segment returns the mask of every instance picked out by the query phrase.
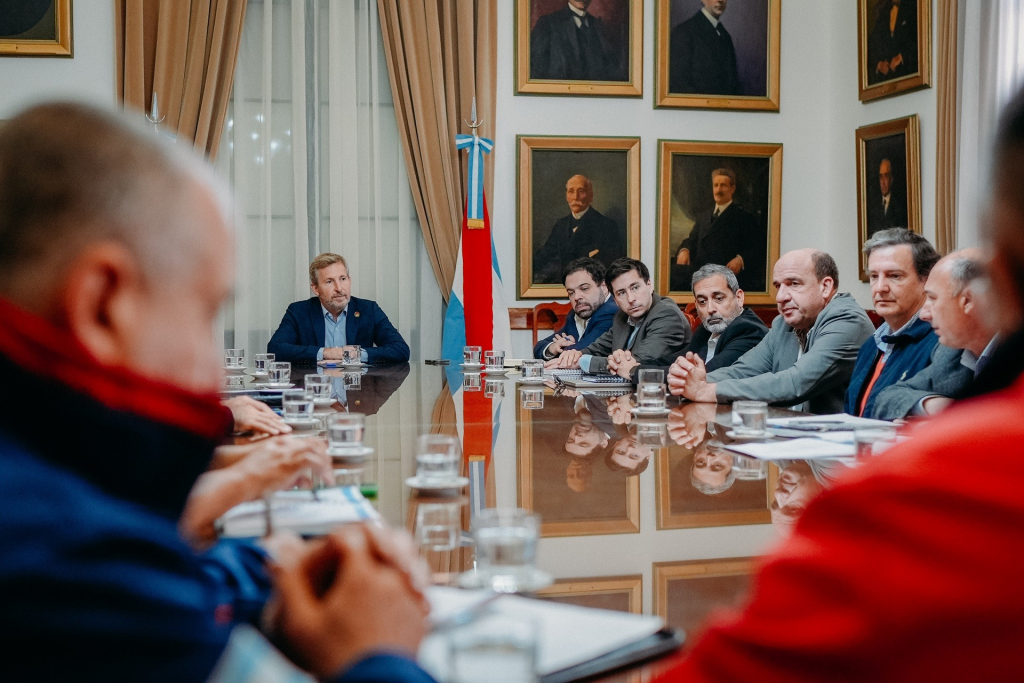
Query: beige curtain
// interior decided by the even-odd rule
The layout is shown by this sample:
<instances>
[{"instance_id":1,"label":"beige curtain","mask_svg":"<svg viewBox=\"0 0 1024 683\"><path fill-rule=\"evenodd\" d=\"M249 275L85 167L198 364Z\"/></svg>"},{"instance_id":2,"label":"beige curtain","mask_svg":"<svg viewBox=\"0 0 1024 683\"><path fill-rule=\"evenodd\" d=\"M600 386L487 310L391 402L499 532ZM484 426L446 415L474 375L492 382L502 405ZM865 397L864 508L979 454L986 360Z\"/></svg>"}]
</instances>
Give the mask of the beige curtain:
<instances>
[{"instance_id":1,"label":"beige curtain","mask_svg":"<svg viewBox=\"0 0 1024 683\"><path fill-rule=\"evenodd\" d=\"M477 100L478 117L485 121L478 134L493 139L496 95L497 0L377 0L400 137L403 143L411 189L430 259L444 299L448 300L456 268L466 183L465 159L455 150L454 135L471 132L462 121L469 118L474 94ZM493 196L493 154L486 159L486 195Z\"/></svg>"},{"instance_id":2,"label":"beige curtain","mask_svg":"<svg viewBox=\"0 0 1024 683\"><path fill-rule=\"evenodd\" d=\"M149 113L155 91L164 127L179 137L190 141L210 158L215 158L227 111L233 81L247 0L115 0L118 97L123 105Z\"/></svg>"},{"instance_id":3,"label":"beige curtain","mask_svg":"<svg viewBox=\"0 0 1024 683\"><path fill-rule=\"evenodd\" d=\"M958 121L958 0L940 0L937 4L938 35L937 48L937 146L936 169L936 249L944 255L956 249L957 217Z\"/></svg>"}]
</instances>

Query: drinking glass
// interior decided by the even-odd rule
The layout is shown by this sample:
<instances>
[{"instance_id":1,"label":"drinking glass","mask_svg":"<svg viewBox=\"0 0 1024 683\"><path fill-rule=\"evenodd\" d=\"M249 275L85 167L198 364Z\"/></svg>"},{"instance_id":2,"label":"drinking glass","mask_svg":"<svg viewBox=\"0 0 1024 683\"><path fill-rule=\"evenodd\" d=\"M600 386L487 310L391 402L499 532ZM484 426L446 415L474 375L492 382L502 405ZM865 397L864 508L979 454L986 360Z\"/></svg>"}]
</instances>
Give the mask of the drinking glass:
<instances>
[{"instance_id":1,"label":"drinking glass","mask_svg":"<svg viewBox=\"0 0 1024 683\"><path fill-rule=\"evenodd\" d=\"M342 375L345 390L361 390L361 381L362 373L358 371L353 372L344 372Z\"/></svg>"},{"instance_id":2,"label":"drinking glass","mask_svg":"<svg viewBox=\"0 0 1024 683\"><path fill-rule=\"evenodd\" d=\"M521 403L521 407L525 409L535 410L544 408L544 391L543 387L525 387L520 390Z\"/></svg>"},{"instance_id":3,"label":"drinking glass","mask_svg":"<svg viewBox=\"0 0 1024 683\"><path fill-rule=\"evenodd\" d=\"M638 405L641 411L657 411L664 410L666 403L665 395L664 370L647 369L638 371L638 382L637 397Z\"/></svg>"},{"instance_id":4,"label":"drinking glass","mask_svg":"<svg viewBox=\"0 0 1024 683\"><path fill-rule=\"evenodd\" d=\"M476 565L484 586L488 586L497 592L514 593L528 587L526 583L533 572L540 524L540 516L526 510L515 508L500 509L490 508L477 513L473 523L473 535L476 547Z\"/></svg>"},{"instance_id":5,"label":"drinking glass","mask_svg":"<svg viewBox=\"0 0 1024 683\"><path fill-rule=\"evenodd\" d=\"M883 452L896 443L897 439L897 427L871 427L855 429L854 435L857 451L857 460L866 460Z\"/></svg>"},{"instance_id":6,"label":"drinking glass","mask_svg":"<svg viewBox=\"0 0 1024 683\"><path fill-rule=\"evenodd\" d=\"M283 416L286 421L309 421L313 416L314 404L312 400L306 393L304 389L289 389L282 392L282 396Z\"/></svg>"},{"instance_id":7,"label":"drinking glass","mask_svg":"<svg viewBox=\"0 0 1024 683\"><path fill-rule=\"evenodd\" d=\"M524 360L522 370L522 379L527 380L542 380L543 378L544 361L542 360L530 359L532 360Z\"/></svg>"},{"instance_id":8,"label":"drinking glass","mask_svg":"<svg viewBox=\"0 0 1024 683\"><path fill-rule=\"evenodd\" d=\"M768 461L733 453L733 472L737 480L750 481L762 481L766 479L768 474Z\"/></svg>"},{"instance_id":9,"label":"drinking glass","mask_svg":"<svg viewBox=\"0 0 1024 683\"><path fill-rule=\"evenodd\" d=\"M318 374L308 374L304 376L304 386L307 396L316 403L325 404L332 401L332 378L326 375Z\"/></svg>"},{"instance_id":10,"label":"drinking glass","mask_svg":"<svg viewBox=\"0 0 1024 683\"><path fill-rule=\"evenodd\" d=\"M463 390L466 392L470 392L481 391L482 387L482 379L480 373L466 373L463 378Z\"/></svg>"},{"instance_id":11,"label":"drinking glass","mask_svg":"<svg viewBox=\"0 0 1024 683\"><path fill-rule=\"evenodd\" d=\"M486 369L504 370L504 359L505 353L501 350L489 350L484 353L485 363Z\"/></svg>"},{"instance_id":12,"label":"drinking glass","mask_svg":"<svg viewBox=\"0 0 1024 683\"><path fill-rule=\"evenodd\" d=\"M458 502L447 502L443 503L420 503L417 508L416 517L416 538L421 548L433 551L443 551L452 550L460 546L461 537L461 512L462 504Z\"/></svg>"},{"instance_id":13,"label":"drinking glass","mask_svg":"<svg viewBox=\"0 0 1024 683\"><path fill-rule=\"evenodd\" d=\"M237 369L244 369L245 365L244 357L245 353L244 349L225 349L225 368L234 370Z\"/></svg>"},{"instance_id":14,"label":"drinking glass","mask_svg":"<svg viewBox=\"0 0 1024 683\"><path fill-rule=\"evenodd\" d=\"M732 407L732 414L733 430L737 436L754 437L763 437L767 435L767 403L762 401L735 401Z\"/></svg>"},{"instance_id":15,"label":"drinking glass","mask_svg":"<svg viewBox=\"0 0 1024 683\"><path fill-rule=\"evenodd\" d=\"M464 355L464 364L468 366L479 366L481 363L482 348L479 346L465 346L463 351Z\"/></svg>"},{"instance_id":16,"label":"drinking glass","mask_svg":"<svg viewBox=\"0 0 1024 683\"><path fill-rule=\"evenodd\" d=\"M361 364L361 348L357 345L352 345L344 347L342 363L353 365Z\"/></svg>"},{"instance_id":17,"label":"drinking glass","mask_svg":"<svg viewBox=\"0 0 1024 683\"><path fill-rule=\"evenodd\" d=\"M486 379L485 383L484 392L486 397L504 397L504 382L501 380Z\"/></svg>"},{"instance_id":18,"label":"drinking glass","mask_svg":"<svg viewBox=\"0 0 1024 683\"><path fill-rule=\"evenodd\" d=\"M426 434L420 436L417 443L416 460L417 465L416 476L421 482L426 484L450 482L458 477L459 463L459 443L456 437L439 434Z\"/></svg>"},{"instance_id":19,"label":"drinking glass","mask_svg":"<svg viewBox=\"0 0 1024 683\"><path fill-rule=\"evenodd\" d=\"M268 363L268 382L272 384L283 384L290 383L291 371L291 362L274 362Z\"/></svg>"},{"instance_id":20,"label":"drinking glass","mask_svg":"<svg viewBox=\"0 0 1024 683\"><path fill-rule=\"evenodd\" d=\"M448 680L454 683L533 683L537 680L537 628L535 622L517 615L487 614L448 634L450 675Z\"/></svg>"},{"instance_id":21,"label":"drinking glass","mask_svg":"<svg viewBox=\"0 0 1024 683\"><path fill-rule=\"evenodd\" d=\"M667 431L667 423L660 421L638 421L636 424L636 435L638 444L656 448L664 447L667 443L668 436Z\"/></svg>"},{"instance_id":22,"label":"drinking glass","mask_svg":"<svg viewBox=\"0 0 1024 683\"><path fill-rule=\"evenodd\" d=\"M336 413L328 417L327 426L327 436L329 447L329 453L333 455L347 455L362 451L365 427L365 415L360 413Z\"/></svg>"},{"instance_id":23,"label":"drinking glass","mask_svg":"<svg viewBox=\"0 0 1024 683\"><path fill-rule=\"evenodd\" d=\"M263 353L253 355L253 361L254 369L257 374L266 374L268 363L271 363L275 361L275 354L271 353Z\"/></svg>"}]
</instances>

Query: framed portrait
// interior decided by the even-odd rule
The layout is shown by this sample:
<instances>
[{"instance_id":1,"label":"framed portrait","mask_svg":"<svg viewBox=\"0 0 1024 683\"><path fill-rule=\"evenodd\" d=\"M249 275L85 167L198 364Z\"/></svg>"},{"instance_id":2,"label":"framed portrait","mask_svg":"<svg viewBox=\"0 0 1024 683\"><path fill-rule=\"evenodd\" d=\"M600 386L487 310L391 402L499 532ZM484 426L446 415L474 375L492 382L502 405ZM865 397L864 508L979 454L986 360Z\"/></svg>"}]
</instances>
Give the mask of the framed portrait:
<instances>
[{"instance_id":1,"label":"framed portrait","mask_svg":"<svg viewBox=\"0 0 1024 683\"><path fill-rule=\"evenodd\" d=\"M858 245L860 280L867 282L867 261L862 251L865 242L878 230L896 227L904 227L918 233L922 231L921 206L920 152L919 120L916 114L910 116L861 127L856 130L857 156L858 232Z\"/></svg>"},{"instance_id":2,"label":"framed portrait","mask_svg":"<svg viewBox=\"0 0 1024 683\"><path fill-rule=\"evenodd\" d=\"M579 95L642 97L642 70L643 0L516 0L515 15L515 82L517 94Z\"/></svg>"},{"instance_id":3,"label":"framed portrait","mask_svg":"<svg viewBox=\"0 0 1024 683\"><path fill-rule=\"evenodd\" d=\"M693 301L691 280L695 270L710 263L726 266L735 272L748 304L774 304L774 290L771 284L772 267L779 256L782 176L782 144L738 143L659 140L658 230L656 240L656 290L681 304Z\"/></svg>"},{"instance_id":4,"label":"framed portrait","mask_svg":"<svg viewBox=\"0 0 1024 683\"><path fill-rule=\"evenodd\" d=\"M858 24L859 100L866 102L931 86L931 0L858 0Z\"/></svg>"},{"instance_id":5,"label":"framed portrait","mask_svg":"<svg viewBox=\"0 0 1024 683\"><path fill-rule=\"evenodd\" d=\"M639 475L646 467L653 454L650 448L637 466L631 451L621 452L635 445L635 439L621 431L609 419L603 398L587 395L579 407L574 397L553 395L546 390L543 419L536 419L538 412L519 406L517 416L518 440L518 506L541 514L541 537L552 537L639 533Z\"/></svg>"},{"instance_id":6,"label":"framed portrait","mask_svg":"<svg viewBox=\"0 0 1024 683\"><path fill-rule=\"evenodd\" d=\"M742 3L721 1L705 5L698 0L661 0L656 4L655 107L780 111L780 50L781 0L746 0Z\"/></svg>"},{"instance_id":7,"label":"framed portrait","mask_svg":"<svg viewBox=\"0 0 1024 683\"><path fill-rule=\"evenodd\" d=\"M9 0L0 4L0 56L46 56L73 57L72 26L72 0Z\"/></svg>"},{"instance_id":8,"label":"framed portrait","mask_svg":"<svg viewBox=\"0 0 1024 683\"><path fill-rule=\"evenodd\" d=\"M665 620L668 625L683 629L689 634L695 634L713 611L738 606L747 594L755 557L653 563L653 605L655 614Z\"/></svg>"},{"instance_id":9,"label":"framed portrait","mask_svg":"<svg viewBox=\"0 0 1024 683\"><path fill-rule=\"evenodd\" d=\"M777 468L727 450L715 431L723 428L719 425L709 425L707 435L694 449L674 444L658 451L655 468L657 499L657 529L697 528L771 523L771 503L776 486Z\"/></svg>"},{"instance_id":10,"label":"framed portrait","mask_svg":"<svg viewBox=\"0 0 1024 683\"><path fill-rule=\"evenodd\" d=\"M537 592L536 597L549 601L585 607L612 610L638 614L642 614L642 574L633 575L587 578L559 579L552 585Z\"/></svg>"},{"instance_id":11,"label":"framed portrait","mask_svg":"<svg viewBox=\"0 0 1024 683\"><path fill-rule=\"evenodd\" d=\"M608 266L615 259L626 256L640 258L640 137L554 137L521 135L517 137L517 165L518 287L520 298L564 298L566 294L562 278L563 268L576 258L593 257Z\"/></svg>"}]
</instances>

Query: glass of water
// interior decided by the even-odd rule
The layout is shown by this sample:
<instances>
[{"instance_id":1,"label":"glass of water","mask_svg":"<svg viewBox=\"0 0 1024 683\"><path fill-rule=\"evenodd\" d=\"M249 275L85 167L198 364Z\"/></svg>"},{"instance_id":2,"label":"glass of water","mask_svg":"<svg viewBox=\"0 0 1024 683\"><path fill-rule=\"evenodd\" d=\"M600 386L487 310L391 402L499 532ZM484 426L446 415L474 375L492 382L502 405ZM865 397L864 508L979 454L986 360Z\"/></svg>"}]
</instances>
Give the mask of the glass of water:
<instances>
[{"instance_id":1,"label":"glass of water","mask_svg":"<svg viewBox=\"0 0 1024 683\"><path fill-rule=\"evenodd\" d=\"M328 417L327 426L327 436L329 447L329 453L333 455L349 455L362 450L365 428L365 415L360 413L336 413Z\"/></svg>"},{"instance_id":2,"label":"glass of water","mask_svg":"<svg viewBox=\"0 0 1024 683\"><path fill-rule=\"evenodd\" d=\"M664 371L655 369L638 370L637 402L640 410L653 412L664 410L666 404L664 378Z\"/></svg>"},{"instance_id":3,"label":"glass of water","mask_svg":"<svg viewBox=\"0 0 1024 683\"><path fill-rule=\"evenodd\" d=\"M767 403L763 401L735 401L732 407L733 432L738 436L751 437L767 437Z\"/></svg>"},{"instance_id":4,"label":"glass of water","mask_svg":"<svg viewBox=\"0 0 1024 683\"><path fill-rule=\"evenodd\" d=\"M417 465L416 476L423 484L438 484L452 481L458 477L459 471L459 442L456 437L440 434L426 434L420 436L417 443L416 460Z\"/></svg>"},{"instance_id":5,"label":"glass of water","mask_svg":"<svg viewBox=\"0 0 1024 683\"><path fill-rule=\"evenodd\" d=\"M531 359L529 360L524 360L522 370L522 379L525 380L538 381L543 379L544 360Z\"/></svg>"},{"instance_id":6,"label":"glass of water","mask_svg":"<svg viewBox=\"0 0 1024 683\"><path fill-rule=\"evenodd\" d=\"M737 480L750 481L762 481L768 478L768 461L733 453L733 466L732 470Z\"/></svg>"},{"instance_id":7,"label":"glass of water","mask_svg":"<svg viewBox=\"0 0 1024 683\"><path fill-rule=\"evenodd\" d=\"M532 410L542 409L544 406L544 387L524 387L520 390L521 408Z\"/></svg>"},{"instance_id":8,"label":"glass of water","mask_svg":"<svg viewBox=\"0 0 1024 683\"><path fill-rule=\"evenodd\" d=\"M479 372L465 374L463 378L463 390L466 392L482 391L482 379Z\"/></svg>"},{"instance_id":9,"label":"glass of water","mask_svg":"<svg viewBox=\"0 0 1024 683\"><path fill-rule=\"evenodd\" d=\"M519 616L491 614L486 614L451 632L448 636L450 662L450 675L448 680L454 683L533 683L537 680L537 626L533 621Z\"/></svg>"},{"instance_id":10,"label":"glass of water","mask_svg":"<svg viewBox=\"0 0 1024 683\"><path fill-rule=\"evenodd\" d=\"M261 354L255 354L253 358L253 365L256 374L263 375L267 374L268 367L268 363L271 363L275 361L275 354L271 353L263 353Z\"/></svg>"},{"instance_id":11,"label":"glass of water","mask_svg":"<svg viewBox=\"0 0 1024 683\"><path fill-rule=\"evenodd\" d=\"M351 345L344 347L342 362L345 364L356 365L361 363L361 347L357 345Z\"/></svg>"},{"instance_id":12,"label":"glass of water","mask_svg":"<svg viewBox=\"0 0 1024 683\"><path fill-rule=\"evenodd\" d=\"M504 358L505 354L503 350L489 350L484 353L485 363L486 369L493 370L504 370Z\"/></svg>"},{"instance_id":13,"label":"glass of water","mask_svg":"<svg viewBox=\"0 0 1024 683\"><path fill-rule=\"evenodd\" d=\"M291 375L291 362L279 362L275 361L268 363L268 382L272 384L286 384L290 383Z\"/></svg>"},{"instance_id":14,"label":"glass of water","mask_svg":"<svg viewBox=\"0 0 1024 683\"><path fill-rule=\"evenodd\" d=\"M476 547L476 564L482 580L482 584L502 593L514 593L527 588L529 579L533 572L540 524L540 516L527 510L515 508L502 509L492 508L477 513L473 523L473 535Z\"/></svg>"},{"instance_id":15,"label":"glass of water","mask_svg":"<svg viewBox=\"0 0 1024 683\"><path fill-rule=\"evenodd\" d=\"M478 366L481 364L482 350L481 346L465 346L463 351L464 355L464 365L471 366Z\"/></svg>"},{"instance_id":16,"label":"glass of water","mask_svg":"<svg viewBox=\"0 0 1024 683\"><path fill-rule=\"evenodd\" d=\"M313 416L314 402L306 393L304 389L290 389L283 391L282 396L283 416L286 422L302 422L311 420Z\"/></svg>"},{"instance_id":17,"label":"glass of water","mask_svg":"<svg viewBox=\"0 0 1024 683\"><path fill-rule=\"evenodd\" d=\"M225 368L231 370L244 369L245 365L245 361L244 359L245 353L244 349L225 349Z\"/></svg>"},{"instance_id":18,"label":"glass of water","mask_svg":"<svg viewBox=\"0 0 1024 683\"><path fill-rule=\"evenodd\" d=\"M416 538L421 548L433 551L448 551L459 547L461 539L461 512L462 504L458 502L447 502L443 503L419 503L416 512Z\"/></svg>"},{"instance_id":19,"label":"glass of water","mask_svg":"<svg viewBox=\"0 0 1024 683\"><path fill-rule=\"evenodd\" d=\"M362 373L358 371L353 372L344 372L342 376L345 390L361 390L361 381Z\"/></svg>"},{"instance_id":20,"label":"glass of water","mask_svg":"<svg viewBox=\"0 0 1024 683\"><path fill-rule=\"evenodd\" d=\"M504 397L504 382L500 380L487 379L485 382L484 391L485 396L490 398L497 397Z\"/></svg>"},{"instance_id":21,"label":"glass of water","mask_svg":"<svg viewBox=\"0 0 1024 683\"><path fill-rule=\"evenodd\" d=\"M333 402L332 395L332 378L326 375L318 374L308 374L304 376L304 386L307 396L317 404L328 404Z\"/></svg>"}]
</instances>

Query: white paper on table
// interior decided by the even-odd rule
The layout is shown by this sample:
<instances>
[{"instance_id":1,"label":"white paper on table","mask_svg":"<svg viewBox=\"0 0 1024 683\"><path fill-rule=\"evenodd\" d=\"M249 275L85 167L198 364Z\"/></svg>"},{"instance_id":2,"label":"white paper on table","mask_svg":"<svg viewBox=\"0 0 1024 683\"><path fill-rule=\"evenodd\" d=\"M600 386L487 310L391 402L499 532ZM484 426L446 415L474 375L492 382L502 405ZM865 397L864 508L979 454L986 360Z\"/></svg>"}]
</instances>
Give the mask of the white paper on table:
<instances>
[{"instance_id":1,"label":"white paper on table","mask_svg":"<svg viewBox=\"0 0 1024 683\"><path fill-rule=\"evenodd\" d=\"M310 490L293 490L276 492L273 497L272 520L275 531L288 531L309 535L322 535L341 525L355 522L376 520L381 517L356 486L319 489L315 500ZM221 536L231 538L247 538L263 536L266 532L266 505L261 500L242 503L228 510L216 523Z\"/></svg>"},{"instance_id":2,"label":"white paper on table","mask_svg":"<svg viewBox=\"0 0 1024 683\"><path fill-rule=\"evenodd\" d=\"M805 437L789 440L747 444L733 444L726 446L727 449L764 460L781 460L785 459L800 460L846 457L856 455L856 446L852 444L838 443L817 438L809 438Z\"/></svg>"},{"instance_id":3,"label":"white paper on table","mask_svg":"<svg viewBox=\"0 0 1024 683\"><path fill-rule=\"evenodd\" d=\"M837 414L805 416L782 418L775 418L767 420L768 425L774 427L784 427L794 424L812 424L818 422L836 422L849 425L850 429L876 427L894 427L893 422L859 417L843 413Z\"/></svg>"},{"instance_id":4,"label":"white paper on table","mask_svg":"<svg viewBox=\"0 0 1024 683\"><path fill-rule=\"evenodd\" d=\"M659 631L664 625L663 619L656 617L556 603L510 595L499 597L487 607L488 612L520 620L531 620L537 625L538 673L544 675L582 663L639 641ZM448 679L449 652L447 639L441 634L430 634L420 646L418 662L440 682ZM480 591L465 591L460 589L435 587L429 589L427 594L431 604L431 619L436 620L435 613L451 614L467 607L480 600Z\"/></svg>"}]
</instances>

